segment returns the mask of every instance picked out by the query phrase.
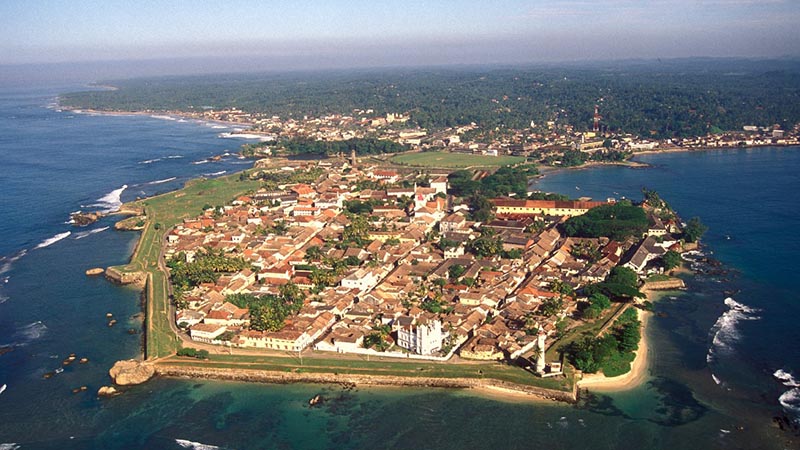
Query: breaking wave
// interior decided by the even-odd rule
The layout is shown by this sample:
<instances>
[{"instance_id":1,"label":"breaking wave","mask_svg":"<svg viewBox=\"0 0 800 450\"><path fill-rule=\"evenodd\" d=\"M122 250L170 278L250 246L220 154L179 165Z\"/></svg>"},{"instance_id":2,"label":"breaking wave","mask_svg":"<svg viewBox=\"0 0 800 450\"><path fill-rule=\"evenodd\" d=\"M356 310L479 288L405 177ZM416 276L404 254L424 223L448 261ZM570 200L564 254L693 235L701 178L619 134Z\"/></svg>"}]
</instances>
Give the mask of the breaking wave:
<instances>
[{"instance_id":1,"label":"breaking wave","mask_svg":"<svg viewBox=\"0 0 800 450\"><path fill-rule=\"evenodd\" d=\"M16 450L20 448L20 446L16 443L0 443L0 450Z\"/></svg>"},{"instance_id":2,"label":"breaking wave","mask_svg":"<svg viewBox=\"0 0 800 450\"><path fill-rule=\"evenodd\" d=\"M9 257L0 257L0 275L10 271L12 267L14 262L15 262L27 254L27 250L23 249L14 255Z\"/></svg>"},{"instance_id":3,"label":"breaking wave","mask_svg":"<svg viewBox=\"0 0 800 450\"><path fill-rule=\"evenodd\" d=\"M141 161L137 164L150 164L161 161L165 159L179 159L184 157L181 155L168 155L170 156L161 157L147 160Z\"/></svg>"},{"instance_id":4,"label":"breaking wave","mask_svg":"<svg viewBox=\"0 0 800 450\"><path fill-rule=\"evenodd\" d=\"M786 410L795 414L800 414L800 389L794 388L784 393L779 397L778 401Z\"/></svg>"},{"instance_id":5,"label":"breaking wave","mask_svg":"<svg viewBox=\"0 0 800 450\"><path fill-rule=\"evenodd\" d=\"M111 212L116 210L122 205L121 196L123 191L128 188L128 185L123 185L122 187L114 190L105 195L97 200L96 203L86 206L91 207L103 208L103 212Z\"/></svg>"},{"instance_id":6,"label":"breaking wave","mask_svg":"<svg viewBox=\"0 0 800 450\"><path fill-rule=\"evenodd\" d=\"M42 321L37 321L19 328L16 331L13 336L15 340L32 341L41 338L47 331L47 327Z\"/></svg>"},{"instance_id":7,"label":"breaking wave","mask_svg":"<svg viewBox=\"0 0 800 450\"><path fill-rule=\"evenodd\" d=\"M210 161L207 159L203 159L205 160L195 161L190 164L196 165L209 163Z\"/></svg>"},{"instance_id":8,"label":"breaking wave","mask_svg":"<svg viewBox=\"0 0 800 450\"><path fill-rule=\"evenodd\" d=\"M153 181L145 183L143 184L147 185L153 185L165 183L172 181L177 179L177 177L172 177L164 179Z\"/></svg>"},{"instance_id":9,"label":"breaking wave","mask_svg":"<svg viewBox=\"0 0 800 450\"><path fill-rule=\"evenodd\" d=\"M77 240L81 239L93 234L99 233L108 229L110 227L108 226L104 227L103 227L86 231L84 232L77 233L74 239Z\"/></svg>"},{"instance_id":10,"label":"breaking wave","mask_svg":"<svg viewBox=\"0 0 800 450\"><path fill-rule=\"evenodd\" d=\"M199 442L195 442L187 440L181 439L175 439L175 442L183 448L198 450L216 450L221 449L221 447L208 444L204 444Z\"/></svg>"},{"instance_id":11,"label":"breaking wave","mask_svg":"<svg viewBox=\"0 0 800 450\"><path fill-rule=\"evenodd\" d=\"M776 379L782 382L785 386L794 387L800 387L800 383L795 379L791 373L782 369L778 369L772 374Z\"/></svg>"},{"instance_id":12,"label":"breaking wave","mask_svg":"<svg viewBox=\"0 0 800 450\"><path fill-rule=\"evenodd\" d=\"M45 248L71 235L71 231L65 231L67 232L57 234L54 236L43 241L36 246L35 249Z\"/></svg>"},{"instance_id":13,"label":"breaking wave","mask_svg":"<svg viewBox=\"0 0 800 450\"><path fill-rule=\"evenodd\" d=\"M800 415L800 383L795 378L792 373L783 369L778 369L772 375L785 386L791 388L782 394L778 399L779 402L784 409L789 412Z\"/></svg>"},{"instance_id":14,"label":"breaking wave","mask_svg":"<svg viewBox=\"0 0 800 450\"><path fill-rule=\"evenodd\" d=\"M761 310L749 307L736 301L732 297L727 297L724 302L730 309L722 314L711 329L709 333L713 336L711 345L708 351L706 359L709 364L713 362L717 356L722 355L733 353L733 346L740 338L740 332L737 326L741 321L748 320L757 320L761 318L755 314Z\"/></svg>"},{"instance_id":15,"label":"breaking wave","mask_svg":"<svg viewBox=\"0 0 800 450\"><path fill-rule=\"evenodd\" d=\"M152 115L149 117L156 119L166 120L173 121L177 121L178 119L174 117L165 115Z\"/></svg>"},{"instance_id":16,"label":"breaking wave","mask_svg":"<svg viewBox=\"0 0 800 450\"><path fill-rule=\"evenodd\" d=\"M207 177L212 176L218 176L226 173L228 171L222 170L224 171L220 171L211 173L206 173L202 175Z\"/></svg>"}]
</instances>

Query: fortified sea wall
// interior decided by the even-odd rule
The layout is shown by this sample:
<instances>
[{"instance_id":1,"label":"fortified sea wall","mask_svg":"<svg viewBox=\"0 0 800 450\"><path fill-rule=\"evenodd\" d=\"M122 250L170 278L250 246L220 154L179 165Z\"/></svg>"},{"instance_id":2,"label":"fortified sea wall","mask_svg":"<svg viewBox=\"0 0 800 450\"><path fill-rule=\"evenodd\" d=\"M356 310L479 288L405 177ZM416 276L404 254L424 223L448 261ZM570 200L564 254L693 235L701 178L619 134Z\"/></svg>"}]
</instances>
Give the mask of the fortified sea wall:
<instances>
[{"instance_id":1,"label":"fortified sea wall","mask_svg":"<svg viewBox=\"0 0 800 450\"><path fill-rule=\"evenodd\" d=\"M168 377L194 378L283 384L292 383L310 383L379 386L406 386L448 388L486 388L512 394L528 395L533 398L573 403L577 402L577 390L561 391L506 382L500 380L463 378L406 377L345 374L289 372L281 372L246 369L226 369L178 366L163 364L155 364L156 375Z\"/></svg>"},{"instance_id":2,"label":"fortified sea wall","mask_svg":"<svg viewBox=\"0 0 800 450\"><path fill-rule=\"evenodd\" d=\"M652 281L644 283L642 287L642 291L657 290L670 290L685 289L685 284L683 279L673 278L673 279L661 281Z\"/></svg>"}]
</instances>

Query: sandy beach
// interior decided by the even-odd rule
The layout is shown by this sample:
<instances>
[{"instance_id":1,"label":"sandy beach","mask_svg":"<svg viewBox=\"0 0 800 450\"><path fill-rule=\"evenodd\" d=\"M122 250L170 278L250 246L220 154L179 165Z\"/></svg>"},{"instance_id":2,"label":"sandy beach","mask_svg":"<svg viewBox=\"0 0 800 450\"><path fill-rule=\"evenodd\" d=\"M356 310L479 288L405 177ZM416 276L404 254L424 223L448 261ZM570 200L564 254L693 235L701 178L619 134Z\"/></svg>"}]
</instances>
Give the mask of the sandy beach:
<instances>
[{"instance_id":1,"label":"sandy beach","mask_svg":"<svg viewBox=\"0 0 800 450\"><path fill-rule=\"evenodd\" d=\"M553 400L502 387L498 386L482 386L469 389L462 391L467 395L471 395L479 397L491 399L508 403L529 403L550 404L555 402Z\"/></svg>"},{"instance_id":2,"label":"sandy beach","mask_svg":"<svg viewBox=\"0 0 800 450\"><path fill-rule=\"evenodd\" d=\"M642 325L641 329L642 337L639 343L639 348L635 352L635 358L631 365L631 369L628 373L614 377L607 377L601 374L585 374L582 380L578 382L579 388L586 388L597 391L618 391L630 389L638 386L649 378L648 361L648 346L646 330L647 324L652 313L643 311L638 308L637 313ZM648 299L652 301L649 294Z\"/></svg>"}]
</instances>

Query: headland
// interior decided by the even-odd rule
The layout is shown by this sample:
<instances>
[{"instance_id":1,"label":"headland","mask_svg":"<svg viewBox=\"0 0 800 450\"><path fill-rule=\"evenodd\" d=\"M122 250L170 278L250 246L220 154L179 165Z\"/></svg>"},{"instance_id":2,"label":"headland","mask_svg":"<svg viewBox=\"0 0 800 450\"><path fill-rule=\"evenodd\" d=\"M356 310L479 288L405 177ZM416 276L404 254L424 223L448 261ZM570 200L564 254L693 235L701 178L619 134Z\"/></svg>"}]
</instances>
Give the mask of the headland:
<instances>
[{"instance_id":1,"label":"headland","mask_svg":"<svg viewBox=\"0 0 800 450\"><path fill-rule=\"evenodd\" d=\"M474 222L469 202L462 211L452 207L466 197L459 179L445 173L420 181L418 173L362 165L356 158L305 162L259 161L258 168L225 177L192 181L184 189L135 202L143 221L142 234L130 263L106 270L109 277L120 283L136 282L145 289L145 359L159 375L284 382L336 382L463 387L490 393L576 402L578 386L599 386L595 376L579 382L580 352L602 340L627 333L638 342L643 324L638 286L653 273L664 271L665 254L681 248L677 220L665 224L657 217L672 217L670 208L652 192L641 205L543 200L488 199L485 219ZM564 225L595 208L629 208L639 221L630 235L577 237ZM602 385L614 390L641 382L645 370L646 341L633 356L630 343L617 342L621 349L598 357L613 365L582 368L613 373ZM528 172L524 166L497 170L527 189ZM403 180L415 180L428 186L406 185ZM618 292L619 282L629 286Z\"/></svg>"}]
</instances>

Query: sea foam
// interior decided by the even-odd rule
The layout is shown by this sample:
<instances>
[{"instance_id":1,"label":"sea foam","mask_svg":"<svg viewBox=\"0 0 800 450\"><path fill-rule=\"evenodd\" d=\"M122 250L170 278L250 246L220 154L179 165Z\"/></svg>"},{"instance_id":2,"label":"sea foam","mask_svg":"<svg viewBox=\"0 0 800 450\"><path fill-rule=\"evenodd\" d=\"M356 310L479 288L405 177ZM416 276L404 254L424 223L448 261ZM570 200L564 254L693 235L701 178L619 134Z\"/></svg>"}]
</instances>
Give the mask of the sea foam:
<instances>
[{"instance_id":1,"label":"sea foam","mask_svg":"<svg viewBox=\"0 0 800 450\"><path fill-rule=\"evenodd\" d=\"M23 249L14 255L9 257L0 257L0 275L10 271L13 266L12 264L27 254L27 250Z\"/></svg>"},{"instance_id":2,"label":"sea foam","mask_svg":"<svg viewBox=\"0 0 800 450\"><path fill-rule=\"evenodd\" d=\"M187 440L181 439L175 439L175 442L183 448L198 450L216 450L221 449L221 447L208 444L204 444L199 442L195 442Z\"/></svg>"},{"instance_id":3,"label":"sea foam","mask_svg":"<svg viewBox=\"0 0 800 450\"><path fill-rule=\"evenodd\" d=\"M800 414L800 388L795 388L785 392L780 396L778 400L781 405L788 411L795 414Z\"/></svg>"},{"instance_id":4,"label":"sea foam","mask_svg":"<svg viewBox=\"0 0 800 450\"><path fill-rule=\"evenodd\" d=\"M103 212L111 212L116 210L122 205L121 196L123 191L128 188L128 185L123 185L123 186L110 192L97 200L95 204L88 205L88 207L92 207L103 208Z\"/></svg>"},{"instance_id":5,"label":"sea foam","mask_svg":"<svg viewBox=\"0 0 800 450\"><path fill-rule=\"evenodd\" d=\"M39 249L47 247L71 235L71 231L67 231L62 233L57 234L50 238L46 239L37 245L34 249Z\"/></svg>"},{"instance_id":6,"label":"sea foam","mask_svg":"<svg viewBox=\"0 0 800 450\"><path fill-rule=\"evenodd\" d=\"M94 234L99 233L108 229L109 229L109 226L99 228L90 230L83 232L77 233L74 238L76 240L82 239L90 235Z\"/></svg>"},{"instance_id":7,"label":"sea foam","mask_svg":"<svg viewBox=\"0 0 800 450\"><path fill-rule=\"evenodd\" d=\"M800 383L795 379L791 372L786 371L782 369L778 369L772 374L776 379L782 382L785 386L794 387L800 387Z\"/></svg>"},{"instance_id":8,"label":"sea foam","mask_svg":"<svg viewBox=\"0 0 800 450\"><path fill-rule=\"evenodd\" d=\"M164 179L153 181L145 183L145 185L153 185L166 183L177 179L177 177L172 177Z\"/></svg>"},{"instance_id":9,"label":"sea foam","mask_svg":"<svg viewBox=\"0 0 800 450\"><path fill-rule=\"evenodd\" d=\"M772 375L785 386L791 388L783 393L778 399L779 402L786 411L800 416L800 384L791 372L783 369L778 369Z\"/></svg>"},{"instance_id":10,"label":"sea foam","mask_svg":"<svg viewBox=\"0 0 800 450\"><path fill-rule=\"evenodd\" d=\"M755 314L761 310L749 307L736 301L732 297L725 298L725 303L729 310L722 314L718 319L710 331L713 337L712 344L709 349L706 357L707 363L711 363L720 355L729 354L733 352L733 346L740 338L740 333L737 325L744 320L757 320L761 318Z\"/></svg>"},{"instance_id":11,"label":"sea foam","mask_svg":"<svg viewBox=\"0 0 800 450\"><path fill-rule=\"evenodd\" d=\"M15 340L30 341L35 340L41 338L47 331L47 327L42 321L38 321L18 328L13 336Z\"/></svg>"}]
</instances>

